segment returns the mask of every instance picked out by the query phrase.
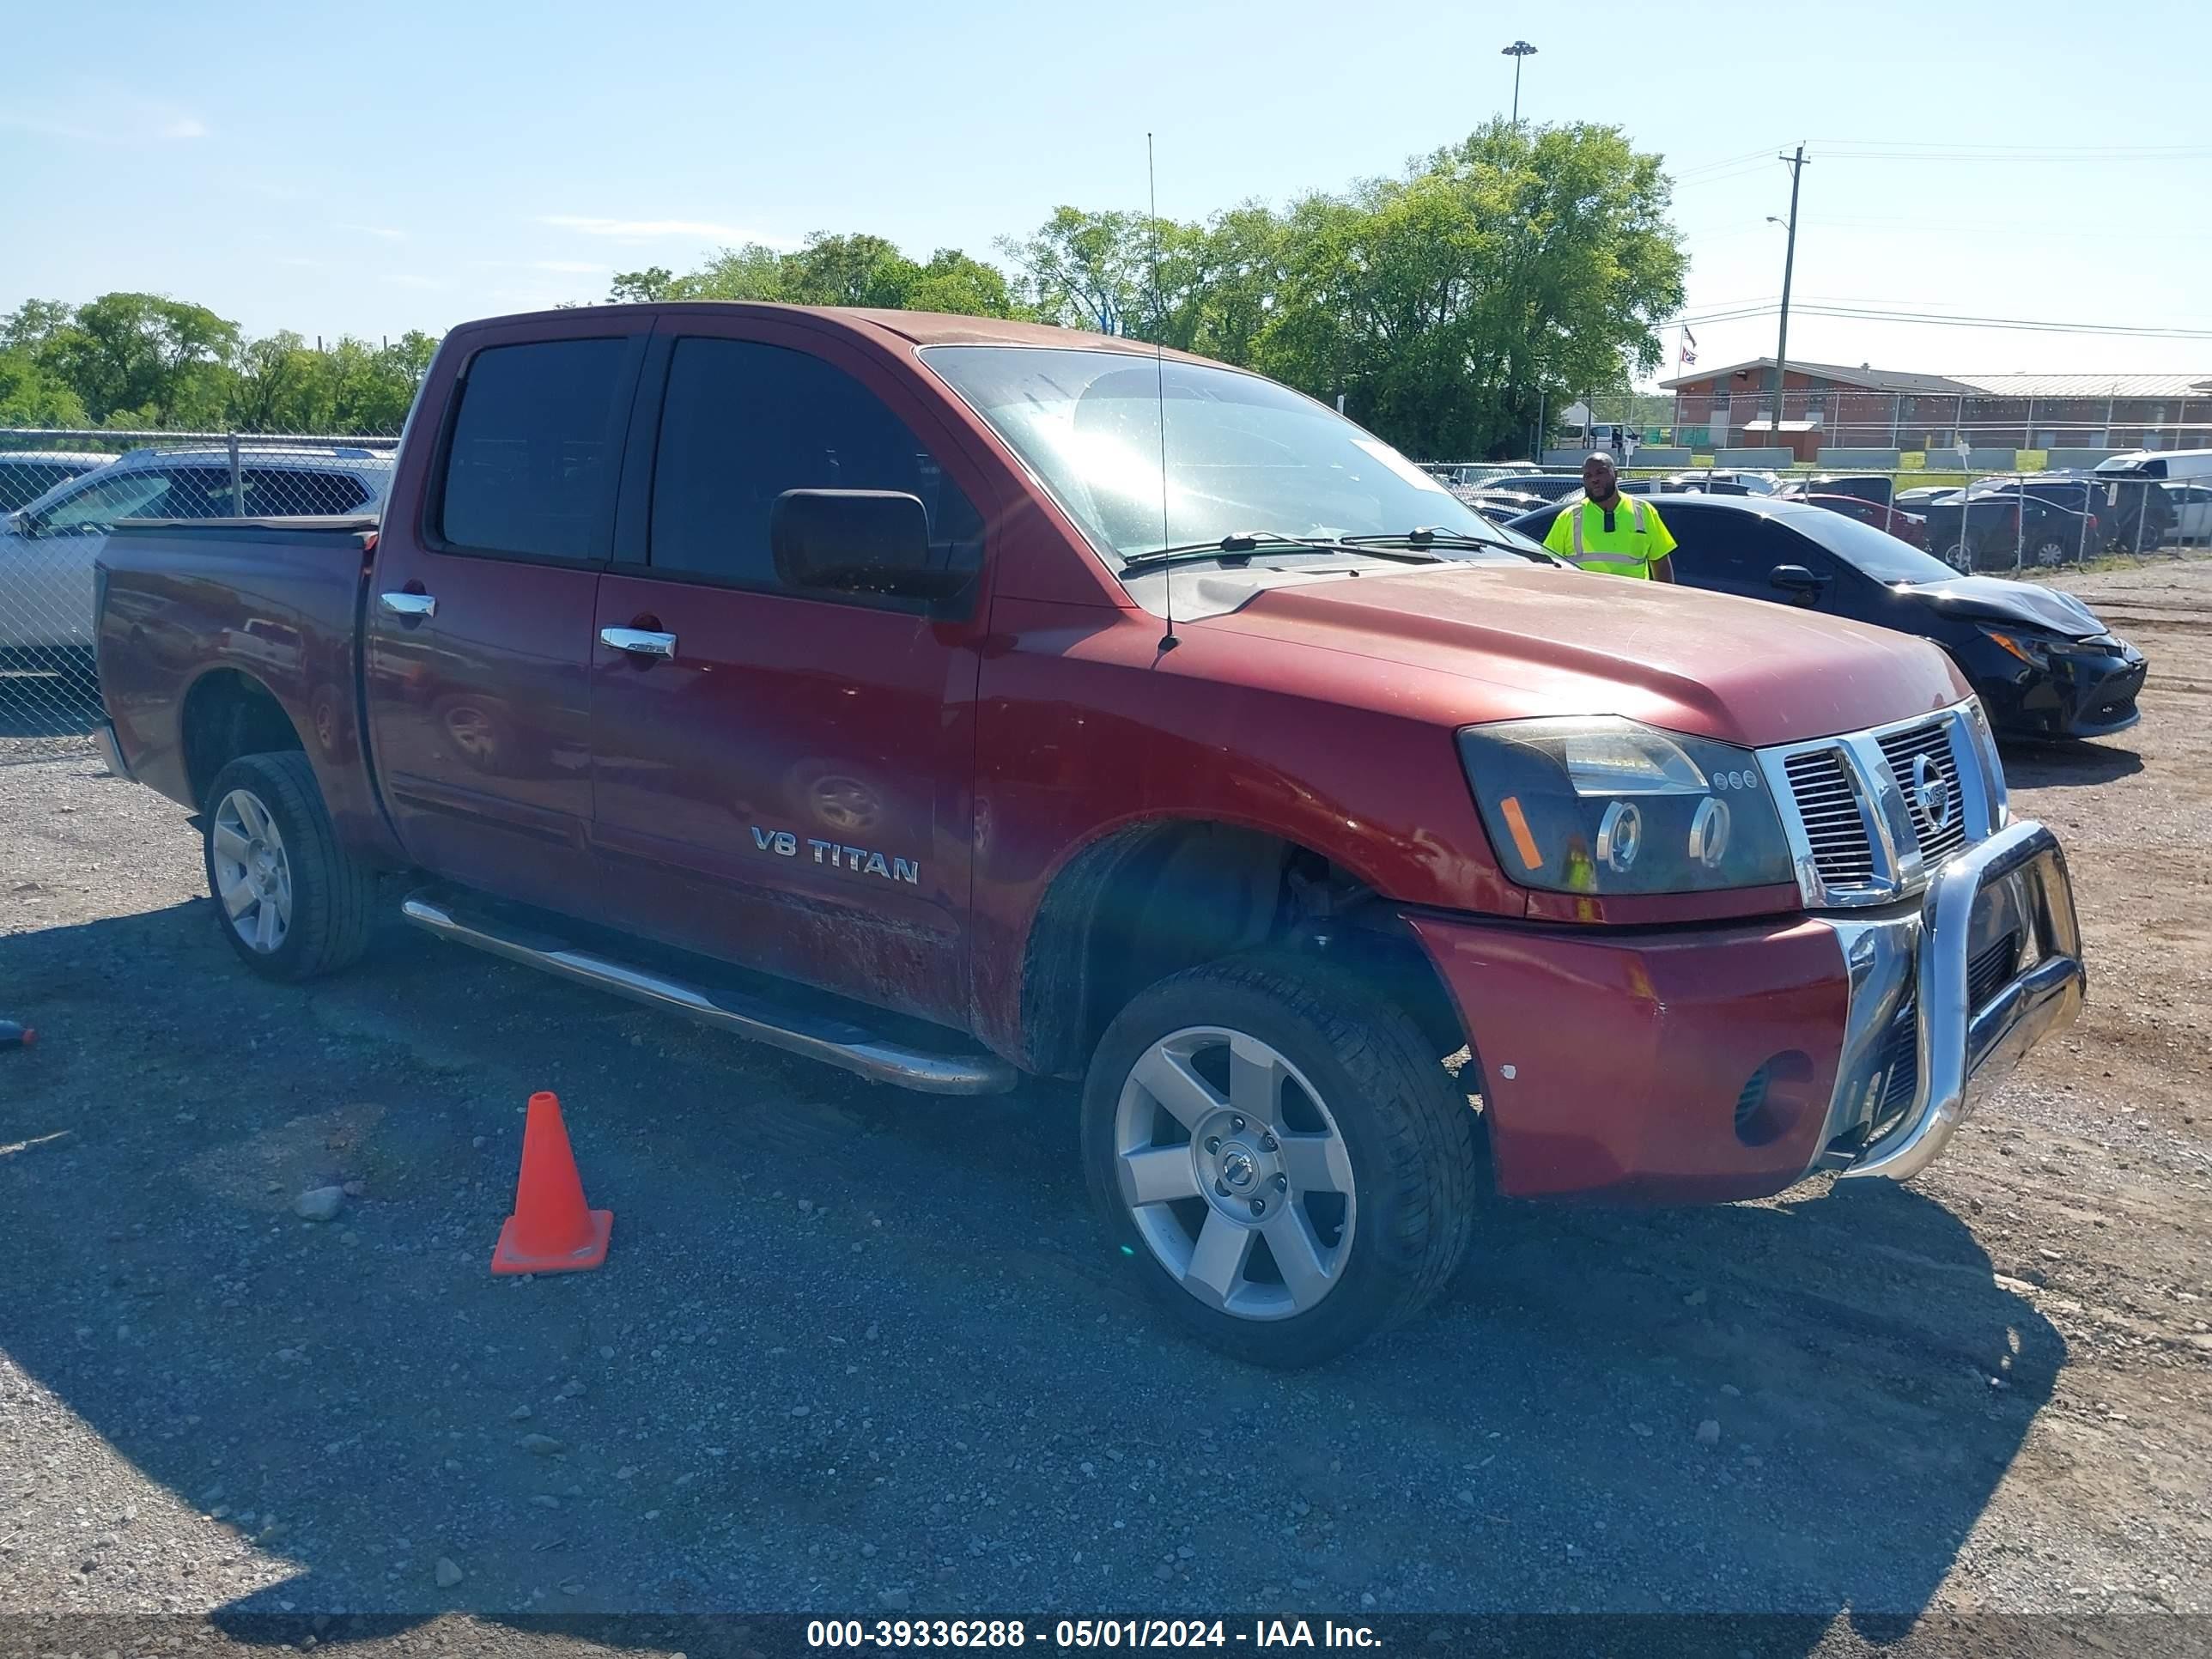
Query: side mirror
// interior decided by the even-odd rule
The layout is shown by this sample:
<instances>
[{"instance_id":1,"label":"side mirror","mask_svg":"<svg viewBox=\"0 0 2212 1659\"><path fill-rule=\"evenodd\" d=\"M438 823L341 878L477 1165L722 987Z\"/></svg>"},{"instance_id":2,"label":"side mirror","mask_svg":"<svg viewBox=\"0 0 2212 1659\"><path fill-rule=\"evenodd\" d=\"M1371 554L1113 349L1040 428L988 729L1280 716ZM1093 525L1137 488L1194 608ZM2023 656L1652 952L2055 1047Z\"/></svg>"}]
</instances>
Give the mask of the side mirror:
<instances>
[{"instance_id":1,"label":"side mirror","mask_svg":"<svg viewBox=\"0 0 2212 1659\"><path fill-rule=\"evenodd\" d=\"M918 496L901 492L838 489L794 489L781 493L772 509L769 523L771 552L779 579L797 590L868 593L935 600L951 598L968 584L968 574L937 568L933 562L926 509Z\"/></svg>"},{"instance_id":2,"label":"side mirror","mask_svg":"<svg viewBox=\"0 0 2212 1659\"><path fill-rule=\"evenodd\" d=\"M1801 565L1786 564L1774 567L1770 574L1770 585L1791 595L1793 604L1806 605L1813 603L1827 585L1827 579Z\"/></svg>"}]
</instances>

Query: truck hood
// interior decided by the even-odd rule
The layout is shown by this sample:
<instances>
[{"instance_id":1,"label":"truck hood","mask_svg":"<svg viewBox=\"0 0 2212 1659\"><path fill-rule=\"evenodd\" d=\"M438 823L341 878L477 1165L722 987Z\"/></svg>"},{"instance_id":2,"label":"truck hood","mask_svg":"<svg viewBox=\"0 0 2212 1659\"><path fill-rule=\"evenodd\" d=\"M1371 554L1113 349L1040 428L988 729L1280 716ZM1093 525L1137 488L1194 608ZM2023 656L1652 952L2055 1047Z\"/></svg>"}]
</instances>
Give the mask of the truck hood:
<instances>
[{"instance_id":1,"label":"truck hood","mask_svg":"<svg viewBox=\"0 0 2212 1659\"><path fill-rule=\"evenodd\" d=\"M1446 565L1265 589L1210 626L1293 645L1344 652L1468 682L1464 700L1446 698L1447 709L1470 721L1546 715L1616 714L1684 732L1753 746L1814 738L1905 719L1949 706L1969 694L1946 657L1926 641L1778 604L1534 565Z\"/></svg>"},{"instance_id":2,"label":"truck hood","mask_svg":"<svg viewBox=\"0 0 2212 1659\"><path fill-rule=\"evenodd\" d=\"M2034 584L1988 577L1966 576L1949 580L1901 585L1897 591L1910 594L1945 616L1968 620L2024 624L2053 631L2070 639L2081 639L2104 633L2106 629L2086 605L2070 594Z\"/></svg>"}]
</instances>

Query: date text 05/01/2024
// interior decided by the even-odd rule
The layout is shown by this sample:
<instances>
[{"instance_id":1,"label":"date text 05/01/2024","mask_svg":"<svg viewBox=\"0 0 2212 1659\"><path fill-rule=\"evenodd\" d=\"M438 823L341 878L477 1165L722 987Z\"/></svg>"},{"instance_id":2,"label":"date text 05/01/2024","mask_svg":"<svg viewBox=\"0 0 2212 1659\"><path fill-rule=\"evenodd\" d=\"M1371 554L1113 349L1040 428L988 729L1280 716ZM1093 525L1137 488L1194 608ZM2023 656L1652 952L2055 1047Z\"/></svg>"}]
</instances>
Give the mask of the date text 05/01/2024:
<instances>
[{"instance_id":1,"label":"date text 05/01/2024","mask_svg":"<svg viewBox=\"0 0 2212 1659\"><path fill-rule=\"evenodd\" d=\"M1312 1621L1298 1619L1256 1620L1246 1630L1231 1630L1224 1620L1061 1619L1033 1630L1025 1620L820 1620L808 1621L806 1637L809 1648L1018 1648L1033 1644L1067 1650L1132 1649L1225 1648L1233 1644L1252 1648L1372 1648L1382 1644L1372 1627L1322 1620L1317 1630Z\"/></svg>"}]
</instances>

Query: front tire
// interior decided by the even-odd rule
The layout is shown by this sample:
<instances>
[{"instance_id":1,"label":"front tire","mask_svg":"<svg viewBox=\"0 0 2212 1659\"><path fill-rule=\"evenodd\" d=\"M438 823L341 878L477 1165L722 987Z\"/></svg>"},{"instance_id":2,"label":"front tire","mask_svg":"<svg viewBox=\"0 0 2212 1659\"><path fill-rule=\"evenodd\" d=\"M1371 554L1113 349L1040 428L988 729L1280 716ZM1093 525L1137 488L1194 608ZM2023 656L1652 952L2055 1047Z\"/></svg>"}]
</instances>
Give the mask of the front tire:
<instances>
[{"instance_id":1,"label":"front tire","mask_svg":"<svg viewBox=\"0 0 2212 1659\"><path fill-rule=\"evenodd\" d=\"M210 787L203 816L204 861L218 926L226 939L250 969L271 980L291 982L329 974L349 965L365 951L373 927L377 885L375 873L341 846L306 755L295 750L244 756L222 768Z\"/></svg>"},{"instance_id":2,"label":"front tire","mask_svg":"<svg viewBox=\"0 0 2212 1659\"><path fill-rule=\"evenodd\" d=\"M1093 1059L1085 1088L1081 1130L1089 1184L1108 1225L1152 1294L1180 1323L1208 1344L1246 1362L1286 1368L1317 1364L1417 1315L1448 1285L1466 1253L1476 1217L1479 1171L1475 1115L1411 1018L1347 974L1296 957L1269 954L1212 963L1167 978L1139 994L1109 1028Z\"/></svg>"}]
</instances>

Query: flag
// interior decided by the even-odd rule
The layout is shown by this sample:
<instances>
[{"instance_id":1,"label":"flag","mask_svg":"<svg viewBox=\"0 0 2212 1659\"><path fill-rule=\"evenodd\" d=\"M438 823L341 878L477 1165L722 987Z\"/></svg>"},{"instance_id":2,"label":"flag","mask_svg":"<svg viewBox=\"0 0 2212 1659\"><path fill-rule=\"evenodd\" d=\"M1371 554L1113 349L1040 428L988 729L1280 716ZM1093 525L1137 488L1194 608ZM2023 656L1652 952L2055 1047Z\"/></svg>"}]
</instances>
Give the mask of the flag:
<instances>
[{"instance_id":1,"label":"flag","mask_svg":"<svg viewBox=\"0 0 2212 1659\"><path fill-rule=\"evenodd\" d=\"M1681 338L1678 349L1678 363L1682 366L1694 366L1697 361L1695 336L1686 327L1681 333Z\"/></svg>"}]
</instances>

